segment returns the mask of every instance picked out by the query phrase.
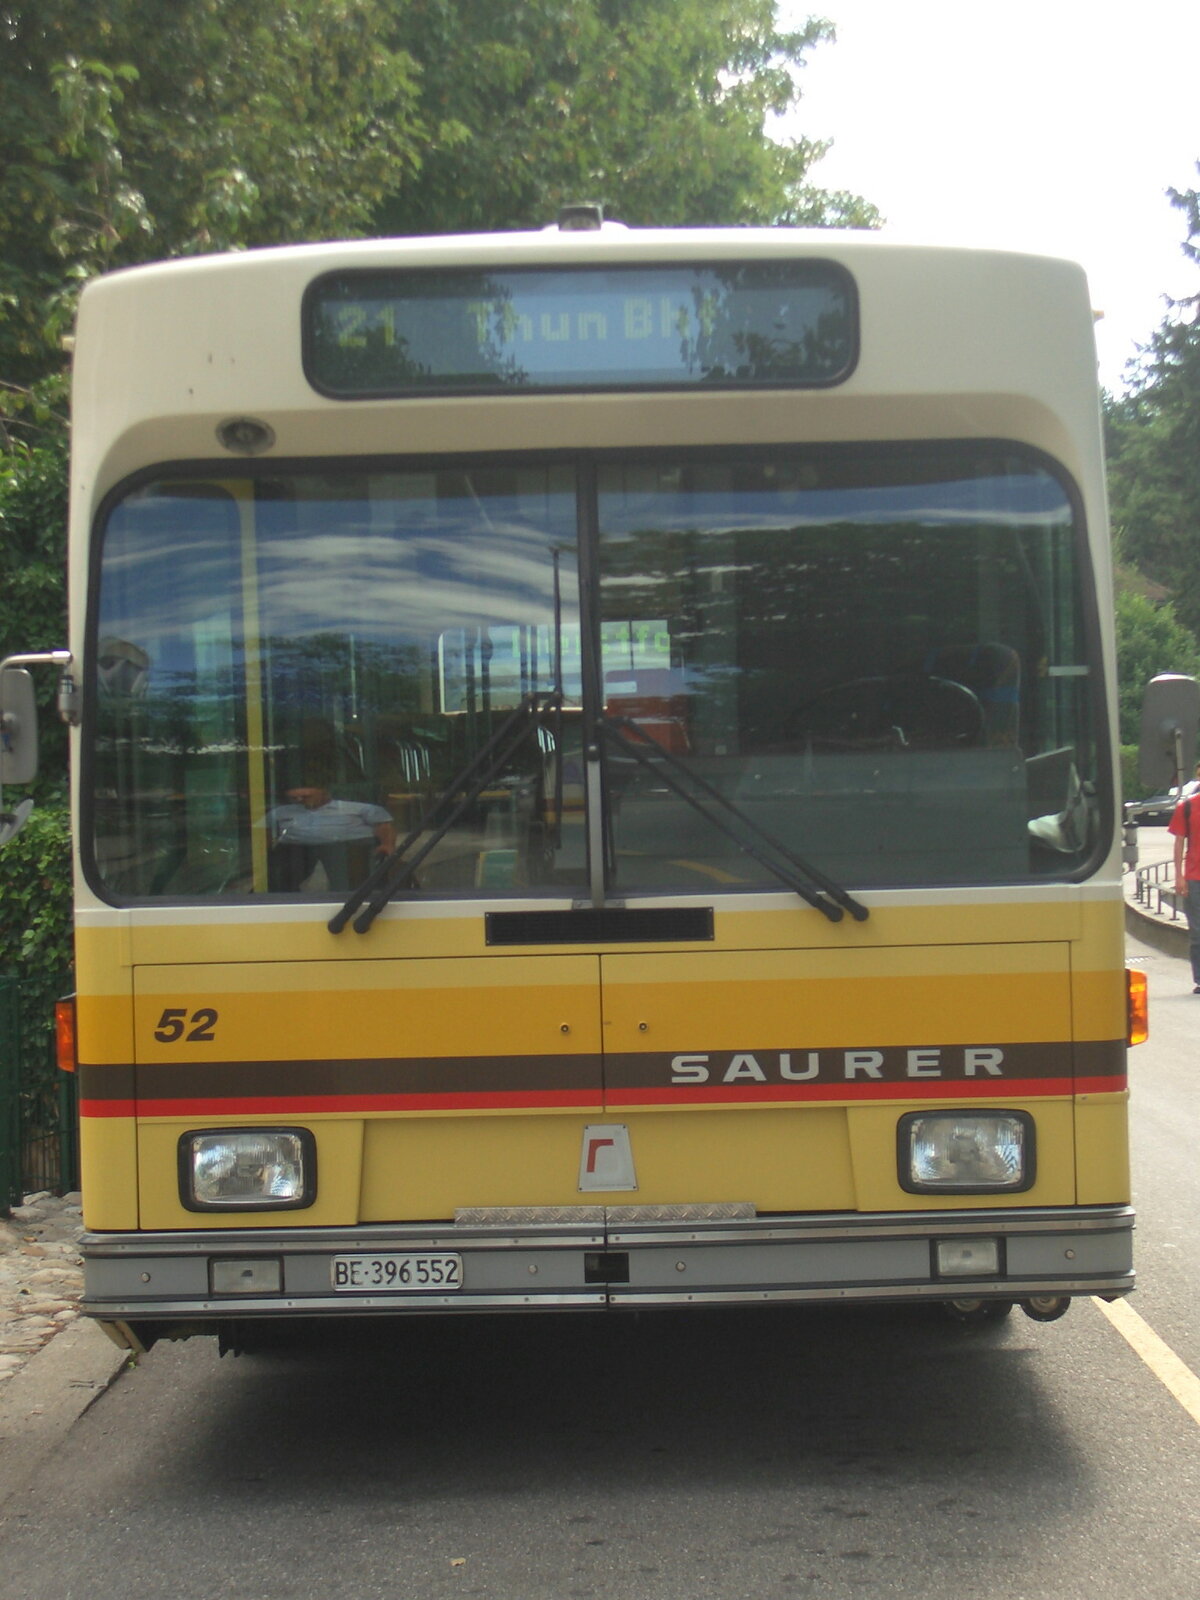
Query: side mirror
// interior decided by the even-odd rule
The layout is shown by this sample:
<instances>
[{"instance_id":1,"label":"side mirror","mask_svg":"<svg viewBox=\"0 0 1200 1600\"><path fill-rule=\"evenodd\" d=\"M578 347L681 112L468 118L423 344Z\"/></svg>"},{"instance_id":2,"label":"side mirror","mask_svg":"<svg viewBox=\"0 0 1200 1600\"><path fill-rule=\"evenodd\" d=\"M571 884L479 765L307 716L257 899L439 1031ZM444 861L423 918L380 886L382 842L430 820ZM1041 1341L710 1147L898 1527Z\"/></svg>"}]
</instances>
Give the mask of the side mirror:
<instances>
[{"instance_id":1,"label":"side mirror","mask_svg":"<svg viewBox=\"0 0 1200 1600\"><path fill-rule=\"evenodd\" d=\"M4 810L2 791L4 784L27 784L33 781L38 769L38 720L32 679L25 669L27 665L58 665L62 674L59 697L60 712L65 720L77 721L77 696L73 679L68 675L73 657L68 649L6 656L0 662L0 845L5 844L21 830L33 807L33 799L26 799L12 811Z\"/></svg>"},{"instance_id":2,"label":"side mirror","mask_svg":"<svg viewBox=\"0 0 1200 1600\"><path fill-rule=\"evenodd\" d=\"M1184 774L1190 774L1196 758L1197 727L1200 722L1200 686L1194 678L1176 674L1160 674L1147 685L1142 706L1139 745L1139 776L1148 790L1156 792L1184 783Z\"/></svg>"},{"instance_id":3,"label":"side mirror","mask_svg":"<svg viewBox=\"0 0 1200 1600\"><path fill-rule=\"evenodd\" d=\"M8 667L0 673L0 785L31 783L36 776L38 765L38 719L32 676L22 667Z\"/></svg>"}]
</instances>

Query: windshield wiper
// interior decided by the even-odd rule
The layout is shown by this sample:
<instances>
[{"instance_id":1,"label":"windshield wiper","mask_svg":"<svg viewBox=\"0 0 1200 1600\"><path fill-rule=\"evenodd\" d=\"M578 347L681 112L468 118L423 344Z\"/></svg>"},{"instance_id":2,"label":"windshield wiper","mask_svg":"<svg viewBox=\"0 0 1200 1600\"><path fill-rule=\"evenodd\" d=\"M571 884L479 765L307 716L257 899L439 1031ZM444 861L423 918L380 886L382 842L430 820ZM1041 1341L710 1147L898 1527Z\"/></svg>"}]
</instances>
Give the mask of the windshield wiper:
<instances>
[{"instance_id":1,"label":"windshield wiper","mask_svg":"<svg viewBox=\"0 0 1200 1600\"><path fill-rule=\"evenodd\" d=\"M413 883L418 867L468 811L478 797L505 768L511 758L539 723L541 712L561 705L561 695L557 692L527 692L475 756L435 797L428 814L372 871L326 924L331 933L340 933L352 916L363 908L353 924L356 932L364 934L397 890ZM424 842L411 858L407 854L423 838Z\"/></svg>"},{"instance_id":2,"label":"windshield wiper","mask_svg":"<svg viewBox=\"0 0 1200 1600\"><path fill-rule=\"evenodd\" d=\"M840 921L846 909L856 921L866 921L870 912L847 891L794 852L678 758L644 728L628 717L605 715L599 721L601 735L622 752L662 779L672 790L710 824L731 839L743 851L831 921Z\"/></svg>"}]
</instances>

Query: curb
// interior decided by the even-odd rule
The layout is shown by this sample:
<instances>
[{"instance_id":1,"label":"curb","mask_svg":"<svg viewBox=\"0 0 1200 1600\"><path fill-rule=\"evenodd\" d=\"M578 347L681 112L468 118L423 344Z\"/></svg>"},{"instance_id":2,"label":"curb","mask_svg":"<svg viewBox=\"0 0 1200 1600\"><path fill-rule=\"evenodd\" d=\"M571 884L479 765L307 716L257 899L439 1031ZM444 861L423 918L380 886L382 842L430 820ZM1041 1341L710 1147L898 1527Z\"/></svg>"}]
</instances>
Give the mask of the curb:
<instances>
[{"instance_id":1,"label":"curb","mask_svg":"<svg viewBox=\"0 0 1200 1600\"><path fill-rule=\"evenodd\" d=\"M59 1332L0 1388L0 1510L23 1488L92 1403L106 1391L129 1360L129 1352L119 1349L93 1321L81 1318Z\"/></svg>"},{"instance_id":2,"label":"curb","mask_svg":"<svg viewBox=\"0 0 1200 1600\"><path fill-rule=\"evenodd\" d=\"M1189 956L1189 932L1186 922L1162 919L1132 903L1127 899L1125 903L1125 928L1127 933L1139 939L1164 954L1186 960Z\"/></svg>"}]
</instances>

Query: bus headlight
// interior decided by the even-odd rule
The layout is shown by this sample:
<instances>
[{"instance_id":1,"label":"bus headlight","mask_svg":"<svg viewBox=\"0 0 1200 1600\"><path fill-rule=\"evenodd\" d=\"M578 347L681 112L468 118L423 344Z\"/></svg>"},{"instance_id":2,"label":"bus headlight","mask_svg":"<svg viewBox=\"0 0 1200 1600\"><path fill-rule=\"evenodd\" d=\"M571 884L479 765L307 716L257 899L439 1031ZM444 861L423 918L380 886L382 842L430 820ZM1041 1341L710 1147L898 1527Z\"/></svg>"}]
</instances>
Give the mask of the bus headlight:
<instances>
[{"instance_id":1,"label":"bus headlight","mask_svg":"<svg viewBox=\"0 0 1200 1600\"><path fill-rule=\"evenodd\" d=\"M909 1193L956 1193L1021 1192L1032 1187L1035 1178L1033 1117L1022 1111L986 1112L939 1111L908 1114L900 1119L898 1145L899 1183Z\"/></svg>"},{"instance_id":2,"label":"bus headlight","mask_svg":"<svg viewBox=\"0 0 1200 1600\"><path fill-rule=\"evenodd\" d=\"M181 1137L179 1145L180 1200L188 1210L295 1209L311 1206L316 1196L316 1143L310 1131L302 1129L218 1129L188 1132Z\"/></svg>"}]
</instances>

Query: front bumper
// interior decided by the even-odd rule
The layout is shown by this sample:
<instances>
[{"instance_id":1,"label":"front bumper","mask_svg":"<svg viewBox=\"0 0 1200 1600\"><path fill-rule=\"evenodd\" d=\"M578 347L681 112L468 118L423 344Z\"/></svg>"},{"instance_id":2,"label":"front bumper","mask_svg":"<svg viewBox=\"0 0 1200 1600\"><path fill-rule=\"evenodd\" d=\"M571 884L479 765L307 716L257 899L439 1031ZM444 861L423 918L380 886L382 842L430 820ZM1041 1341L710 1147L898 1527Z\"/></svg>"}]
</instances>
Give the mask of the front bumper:
<instances>
[{"instance_id":1,"label":"front bumper","mask_svg":"<svg viewBox=\"0 0 1200 1600\"><path fill-rule=\"evenodd\" d=\"M773 1302L879 1302L905 1300L1126 1294L1133 1287L1131 1207L747 1217L731 1221L651 1220L642 1207L618 1207L504 1214L450 1223L323 1228L225 1229L178 1233L86 1233L81 1241L85 1265L84 1312L109 1324L142 1327L156 1337L173 1331L208 1332L232 1318L277 1318L722 1305ZM461 1259L462 1287L454 1292L333 1291L333 1257L391 1252L453 1254ZM938 1275L938 1243L998 1239L999 1271L984 1277ZM213 1262L278 1261L280 1290L273 1293L213 1293Z\"/></svg>"}]
</instances>

